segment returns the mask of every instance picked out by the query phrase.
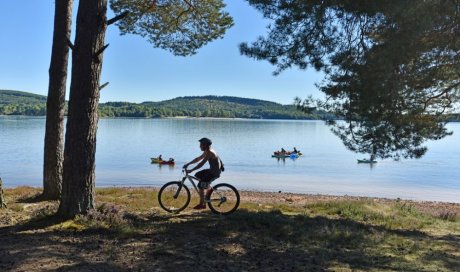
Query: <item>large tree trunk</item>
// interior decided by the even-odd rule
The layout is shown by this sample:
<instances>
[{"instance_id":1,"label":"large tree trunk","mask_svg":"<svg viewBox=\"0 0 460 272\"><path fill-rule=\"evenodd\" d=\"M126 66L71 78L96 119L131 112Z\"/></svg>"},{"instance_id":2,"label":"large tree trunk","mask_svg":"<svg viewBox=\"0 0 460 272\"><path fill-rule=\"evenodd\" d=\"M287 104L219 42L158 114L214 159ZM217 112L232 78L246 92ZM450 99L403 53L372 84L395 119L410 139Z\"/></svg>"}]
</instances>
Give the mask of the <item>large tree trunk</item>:
<instances>
[{"instance_id":1,"label":"large tree trunk","mask_svg":"<svg viewBox=\"0 0 460 272\"><path fill-rule=\"evenodd\" d=\"M6 202L4 196L3 189L2 185L3 187L3 182L1 178L0 179L0 209L6 208L7 207Z\"/></svg>"},{"instance_id":2,"label":"large tree trunk","mask_svg":"<svg viewBox=\"0 0 460 272\"><path fill-rule=\"evenodd\" d=\"M64 121L67 72L69 50L68 43L70 38L73 0L60 0L55 2L55 11L53 41L51 61L49 72L49 85L47 101L45 142L44 143L43 198L46 199L59 199L61 195L62 185L62 173L64 154Z\"/></svg>"},{"instance_id":3,"label":"large tree trunk","mask_svg":"<svg viewBox=\"0 0 460 272\"><path fill-rule=\"evenodd\" d=\"M72 73L65 143L62 197L59 209L59 214L64 217L71 218L78 214L84 214L94 207L95 181L95 160L99 94L100 89L99 85L102 66L102 55L107 24L106 16L107 0L80 0L78 9L75 44L72 53Z\"/></svg>"}]
</instances>

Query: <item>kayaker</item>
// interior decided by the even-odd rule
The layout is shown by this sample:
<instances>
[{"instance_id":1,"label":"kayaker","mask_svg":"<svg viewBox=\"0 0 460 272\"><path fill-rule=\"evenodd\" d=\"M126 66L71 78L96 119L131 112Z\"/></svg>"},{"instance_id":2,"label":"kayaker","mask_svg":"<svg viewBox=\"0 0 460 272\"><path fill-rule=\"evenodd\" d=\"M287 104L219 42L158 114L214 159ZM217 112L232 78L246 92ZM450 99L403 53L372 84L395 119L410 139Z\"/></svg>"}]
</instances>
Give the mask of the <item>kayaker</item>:
<instances>
[{"instance_id":1,"label":"kayaker","mask_svg":"<svg viewBox=\"0 0 460 272\"><path fill-rule=\"evenodd\" d=\"M283 148L281 148L281 152L282 154L286 153L286 150Z\"/></svg>"},{"instance_id":2,"label":"kayaker","mask_svg":"<svg viewBox=\"0 0 460 272\"><path fill-rule=\"evenodd\" d=\"M198 172L194 175L201 181L198 183L200 202L194 209L206 209L204 194L206 189L207 197L211 191L207 189L209 189L211 182L219 177L221 173L221 169L223 168L222 163L215 150L211 149L212 141L207 138L203 138L199 140L200 144L200 148L203 153L198 157L194 159L190 162L186 164L182 167L185 168L187 173L190 173L200 168L207 162L209 162L210 168ZM199 162L195 167L189 170L187 168L190 164L194 164Z\"/></svg>"},{"instance_id":3,"label":"kayaker","mask_svg":"<svg viewBox=\"0 0 460 272\"><path fill-rule=\"evenodd\" d=\"M157 161L162 161L162 155L160 154L157 159L159 160Z\"/></svg>"},{"instance_id":4,"label":"kayaker","mask_svg":"<svg viewBox=\"0 0 460 272\"><path fill-rule=\"evenodd\" d=\"M296 147L293 148L293 153L298 153L298 149L297 151Z\"/></svg>"}]
</instances>

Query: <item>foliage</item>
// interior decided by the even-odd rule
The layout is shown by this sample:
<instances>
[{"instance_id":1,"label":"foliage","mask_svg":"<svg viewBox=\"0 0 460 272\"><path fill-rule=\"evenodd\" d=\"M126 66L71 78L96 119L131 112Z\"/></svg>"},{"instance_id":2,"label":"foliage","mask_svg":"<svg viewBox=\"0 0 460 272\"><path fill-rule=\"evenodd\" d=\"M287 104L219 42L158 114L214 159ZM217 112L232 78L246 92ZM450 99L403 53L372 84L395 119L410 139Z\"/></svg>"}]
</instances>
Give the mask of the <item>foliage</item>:
<instances>
[{"instance_id":1,"label":"foliage","mask_svg":"<svg viewBox=\"0 0 460 272\"><path fill-rule=\"evenodd\" d=\"M141 117L154 118L183 116L196 117L240 118L271 119L319 119L322 117L326 118L331 116L324 112L317 112L307 114L297 111L293 105L283 105L268 101L244 98L224 96L191 96L189 97L179 97L174 99L158 102L144 102L139 104L126 102L113 102L101 103L99 106L99 115L102 117ZM35 104L35 96L30 96L24 95L21 103L4 103L0 99L0 115L44 115L45 109L45 102ZM41 100L46 101L46 97L39 96ZM11 101L12 99L8 97L4 101ZM34 112L33 108L41 109ZM2 92L0 89L0 96Z\"/></svg>"},{"instance_id":2,"label":"foliage","mask_svg":"<svg viewBox=\"0 0 460 272\"><path fill-rule=\"evenodd\" d=\"M36 94L26 92L9 90L1 90L0 88L0 105L6 104L21 103L25 104L40 103L46 102L46 96L44 96Z\"/></svg>"},{"instance_id":3,"label":"foliage","mask_svg":"<svg viewBox=\"0 0 460 272\"><path fill-rule=\"evenodd\" d=\"M185 56L195 54L197 50L212 40L222 37L227 29L233 25L233 21L227 12L222 11L225 5L221 0L154 0L150 1L142 0L110 0L110 8L117 14L122 14L128 12L126 17L117 23L122 34L136 34L146 38L156 47L168 50L176 55Z\"/></svg>"},{"instance_id":4,"label":"foliage","mask_svg":"<svg viewBox=\"0 0 460 272\"><path fill-rule=\"evenodd\" d=\"M0 90L0 115L25 115L40 116L45 115L46 111L46 96L43 96L35 94L24 92L8 90Z\"/></svg>"},{"instance_id":5,"label":"foliage","mask_svg":"<svg viewBox=\"0 0 460 272\"><path fill-rule=\"evenodd\" d=\"M260 60L267 60L277 67L275 74L293 66L305 69L310 65L326 74L325 80L319 87L329 98L320 105L348 121L346 126L334 125L333 129L349 149L383 158L390 157L420 157L427 151L422 142L428 139L440 139L449 134L441 121L442 114L453 111L460 102L460 54L460 0L446 1L435 0L425 1L302 1L267 0L247 0L273 22L269 28L268 37L261 37L251 45L245 43L240 46L241 53ZM304 110L311 109L311 100L297 103Z\"/></svg>"},{"instance_id":6,"label":"foliage","mask_svg":"<svg viewBox=\"0 0 460 272\"><path fill-rule=\"evenodd\" d=\"M125 231L129 228L129 224L128 220L124 217L124 213L117 206L105 203L103 203L95 209L91 210L86 214L77 216L75 222L90 229L107 229L116 232L121 232Z\"/></svg>"},{"instance_id":7,"label":"foliage","mask_svg":"<svg viewBox=\"0 0 460 272\"><path fill-rule=\"evenodd\" d=\"M199 117L238 118L271 119L315 119L320 118L315 114L308 114L297 112L293 105L282 105L277 103L261 100L222 96L206 96L196 97L181 97L165 101L157 102L144 102L140 104L121 102L110 102L101 104L100 108L101 116L106 117L151 117L155 118L162 117L174 117L178 116Z\"/></svg>"}]
</instances>

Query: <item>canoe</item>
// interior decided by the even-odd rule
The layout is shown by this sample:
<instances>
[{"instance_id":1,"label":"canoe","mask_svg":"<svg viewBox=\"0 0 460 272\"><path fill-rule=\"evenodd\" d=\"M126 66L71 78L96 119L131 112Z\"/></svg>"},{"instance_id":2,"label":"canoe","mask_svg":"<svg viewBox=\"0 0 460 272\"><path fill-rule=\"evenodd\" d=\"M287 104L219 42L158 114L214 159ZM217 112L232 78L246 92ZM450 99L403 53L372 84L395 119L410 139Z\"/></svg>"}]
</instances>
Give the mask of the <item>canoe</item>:
<instances>
[{"instance_id":1,"label":"canoe","mask_svg":"<svg viewBox=\"0 0 460 272\"><path fill-rule=\"evenodd\" d=\"M377 161L373 160L372 161L367 159L358 159L358 161L357 159L358 163L377 163Z\"/></svg>"},{"instance_id":2,"label":"canoe","mask_svg":"<svg viewBox=\"0 0 460 272\"><path fill-rule=\"evenodd\" d=\"M156 158L151 158L151 163L159 163L163 162L163 160Z\"/></svg>"},{"instance_id":3,"label":"canoe","mask_svg":"<svg viewBox=\"0 0 460 272\"><path fill-rule=\"evenodd\" d=\"M291 156L289 155L285 155L287 154L283 155L272 155L273 158L287 158Z\"/></svg>"},{"instance_id":4,"label":"canoe","mask_svg":"<svg viewBox=\"0 0 460 272\"><path fill-rule=\"evenodd\" d=\"M175 162L174 161L170 162L171 161L162 161L158 163L161 165L175 165Z\"/></svg>"},{"instance_id":5,"label":"canoe","mask_svg":"<svg viewBox=\"0 0 460 272\"><path fill-rule=\"evenodd\" d=\"M292 157L296 158L303 155L301 154L303 153L299 152L297 153L291 153L287 154L289 153L281 154L273 154L272 157L275 158L285 158Z\"/></svg>"}]
</instances>

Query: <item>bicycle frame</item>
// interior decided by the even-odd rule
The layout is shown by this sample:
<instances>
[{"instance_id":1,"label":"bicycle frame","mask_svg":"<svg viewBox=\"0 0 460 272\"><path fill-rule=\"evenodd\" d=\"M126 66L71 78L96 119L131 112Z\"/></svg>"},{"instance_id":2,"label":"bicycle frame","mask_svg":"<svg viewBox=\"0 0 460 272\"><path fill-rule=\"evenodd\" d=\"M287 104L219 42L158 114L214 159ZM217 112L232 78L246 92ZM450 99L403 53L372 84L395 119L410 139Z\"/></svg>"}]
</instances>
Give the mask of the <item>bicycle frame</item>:
<instances>
[{"instance_id":1,"label":"bicycle frame","mask_svg":"<svg viewBox=\"0 0 460 272\"><path fill-rule=\"evenodd\" d=\"M194 176L189 175L186 171L186 169L181 170L184 174L184 176L181 181L181 185L174 196L174 198L177 198L181 190L183 185L185 184L185 180L187 180L188 179L192 184L196 192L199 194L199 190L200 190L197 186L194 181L195 180L199 182L201 181L200 179ZM206 201L220 201L219 206L224 202L226 201L226 198L224 196L222 199L222 195L219 192L215 190L213 186L210 186L210 190L212 190L219 195L219 198L215 199L209 199ZM211 182L215 180L216 178L211 181Z\"/></svg>"},{"instance_id":2,"label":"bicycle frame","mask_svg":"<svg viewBox=\"0 0 460 272\"><path fill-rule=\"evenodd\" d=\"M192 184L197 193L199 193L199 189L195 183L194 180L198 181L198 182L202 181L197 178L188 174L185 170L181 171L186 175L182 178L181 185L183 185L185 184L185 180L188 179ZM179 189L175 196L174 197L176 198L178 193L179 193L181 188L179 188Z\"/></svg>"}]
</instances>

